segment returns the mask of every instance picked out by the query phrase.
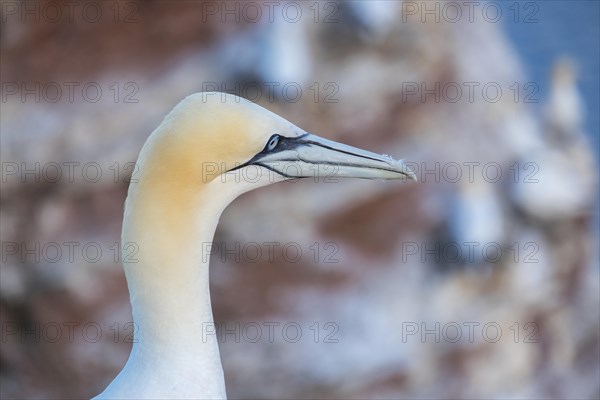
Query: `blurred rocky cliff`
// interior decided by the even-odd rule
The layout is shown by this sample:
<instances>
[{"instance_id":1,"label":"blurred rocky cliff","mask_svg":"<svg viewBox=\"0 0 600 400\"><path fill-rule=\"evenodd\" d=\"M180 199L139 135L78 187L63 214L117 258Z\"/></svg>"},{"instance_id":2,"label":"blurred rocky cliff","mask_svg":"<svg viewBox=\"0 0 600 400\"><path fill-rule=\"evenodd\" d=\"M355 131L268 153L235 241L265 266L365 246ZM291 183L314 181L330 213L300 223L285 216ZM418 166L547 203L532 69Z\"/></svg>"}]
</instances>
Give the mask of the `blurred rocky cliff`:
<instances>
[{"instance_id":1,"label":"blurred rocky cliff","mask_svg":"<svg viewBox=\"0 0 600 400\"><path fill-rule=\"evenodd\" d=\"M405 159L412 164L420 182L302 181L283 183L241 196L222 216L211 261L212 301L229 395L233 398L543 398L596 398L600 396L599 275L597 227L598 181L596 156L583 126L585 104L577 88L577 60L559 59L545 82L531 82L502 28L479 11L456 22L446 2L430 2L443 18L427 18L420 2L354 2L280 3L271 13L264 3L206 2L80 2L68 17L66 3L52 2L62 15L58 20L47 2L2 2L1 38L2 100L0 113L2 174L0 223L2 262L0 270L1 398L76 398L95 395L111 380L127 359L133 331L127 292L118 247L124 199L136 156L147 136L182 97L201 90L223 90L250 98L307 130L332 139ZM535 102L525 101L536 92L528 84L548 86L550 95Z\"/></svg>"}]
</instances>

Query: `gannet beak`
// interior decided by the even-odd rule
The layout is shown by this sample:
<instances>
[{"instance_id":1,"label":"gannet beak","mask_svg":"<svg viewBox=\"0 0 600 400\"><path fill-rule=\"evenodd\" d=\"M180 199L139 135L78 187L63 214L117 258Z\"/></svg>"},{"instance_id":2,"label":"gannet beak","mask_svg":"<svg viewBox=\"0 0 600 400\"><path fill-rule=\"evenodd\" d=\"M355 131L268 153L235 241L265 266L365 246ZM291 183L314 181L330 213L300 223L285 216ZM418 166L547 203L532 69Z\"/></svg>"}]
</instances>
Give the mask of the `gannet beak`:
<instances>
[{"instance_id":1,"label":"gannet beak","mask_svg":"<svg viewBox=\"0 0 600 400\"><path fill-rule=\"evenodd\" d=\"M373 179L404 179L408 178L417 181L416 177L412 170L401 160L396 160L389 156L374 153L319 137L315 135L307 133L296 137L277 136L276 145L267 147L246 164L252 164L261 166L288 178L302 178L309 177L324 178L335 177Z\"/></svg>"}]
</instances>

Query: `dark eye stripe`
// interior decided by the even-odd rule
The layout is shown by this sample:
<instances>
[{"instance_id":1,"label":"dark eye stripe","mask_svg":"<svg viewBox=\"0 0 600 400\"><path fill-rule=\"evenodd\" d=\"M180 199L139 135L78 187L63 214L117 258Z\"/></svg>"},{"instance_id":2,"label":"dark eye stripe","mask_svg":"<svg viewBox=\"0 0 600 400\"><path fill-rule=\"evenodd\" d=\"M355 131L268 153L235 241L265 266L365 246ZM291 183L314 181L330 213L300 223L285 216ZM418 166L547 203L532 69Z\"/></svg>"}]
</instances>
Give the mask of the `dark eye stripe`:
<instances>
[{"instance_id":1,"label":"dark eye stripe","mask_svg":"<svg viewBox=\"0 0 600 400\"><path fill-rule=\"evenodd\" d=\"M303 138L309 134L304 134L297 137L293 137L291 138L275 134L272 135L264 149L260 153L256 154L253 158L246 162L229 170L234 171L242 168L248 165L253 164L257 164L257 161L269 154L282 151L289 150L296 148L299 146L305 145L307 144L299 140ZM278 139L277 145L272 149L269 148L272 138L273 140L276 136Z\"/></svg>"}]
</instances>

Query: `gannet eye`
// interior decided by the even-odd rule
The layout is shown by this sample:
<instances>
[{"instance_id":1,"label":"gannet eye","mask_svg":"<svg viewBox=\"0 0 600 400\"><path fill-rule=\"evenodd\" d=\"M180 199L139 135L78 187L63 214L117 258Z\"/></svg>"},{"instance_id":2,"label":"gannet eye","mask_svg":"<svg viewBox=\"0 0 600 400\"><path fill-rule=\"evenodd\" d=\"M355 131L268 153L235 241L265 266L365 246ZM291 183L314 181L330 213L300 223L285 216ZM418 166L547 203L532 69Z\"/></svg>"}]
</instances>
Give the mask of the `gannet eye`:
<instances>
[{"instance_id":1,"label":"gannet eye","mask_svg":"<svg viewBox=\"0 0 600 400\"><path fill-rule=\"evenodd\" d=\"M267 145L267 150L271 151L272 150L276 147L279 141L279 135L275 134L270 139Z\"/></svg>"}]
</instances>

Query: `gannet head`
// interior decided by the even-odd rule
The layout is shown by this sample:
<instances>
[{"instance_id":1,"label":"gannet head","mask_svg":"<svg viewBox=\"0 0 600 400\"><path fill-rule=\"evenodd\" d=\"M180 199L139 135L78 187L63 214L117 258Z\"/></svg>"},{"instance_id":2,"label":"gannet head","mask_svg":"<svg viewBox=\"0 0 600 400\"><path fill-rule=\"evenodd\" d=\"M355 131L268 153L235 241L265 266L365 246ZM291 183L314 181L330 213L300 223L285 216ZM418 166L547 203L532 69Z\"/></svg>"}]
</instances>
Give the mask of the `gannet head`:
<instances>
[{"instance_id":1,"label":"gannet head","mask_svg":"<svg viewBox=\"0 0 600 400\"><path fill-rule=\"evenodd\" d=\"M145 158L152 157L152 162L145 162L145 168L152 168L154 176L168 174L164 179L207 183L211 182L236 183L238 193L283 180L310 177L320 178L349 177L372 179L416 179L414 174L402 161L328 140L307 132L281 117L245 99L229 94L214 92L201 92L188 97L178 104L149 139L140 157L142 163Z\"/></svg>"}]
</instances>

